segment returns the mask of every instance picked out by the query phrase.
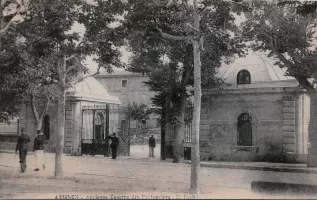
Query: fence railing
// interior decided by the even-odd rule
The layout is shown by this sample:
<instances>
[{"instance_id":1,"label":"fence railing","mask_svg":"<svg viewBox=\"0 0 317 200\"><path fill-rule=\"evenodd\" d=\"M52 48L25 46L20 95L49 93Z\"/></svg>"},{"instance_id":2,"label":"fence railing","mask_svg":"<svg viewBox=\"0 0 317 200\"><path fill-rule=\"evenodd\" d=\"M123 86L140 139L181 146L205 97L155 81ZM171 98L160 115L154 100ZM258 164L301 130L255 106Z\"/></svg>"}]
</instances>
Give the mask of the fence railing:
<instances>
[{"instance_id":1,"label":"fence railing","mask_svg":"<svg viewBox=\"0 0 317 200\"><path fill-rule=\"evenodd\" d=\"M131 145L144 145L149 144L149 137L131 137L130 142ZM161 143L161 139L160 138L156 138L155 140L157 144Z\"/></svg>"}]
</instances>

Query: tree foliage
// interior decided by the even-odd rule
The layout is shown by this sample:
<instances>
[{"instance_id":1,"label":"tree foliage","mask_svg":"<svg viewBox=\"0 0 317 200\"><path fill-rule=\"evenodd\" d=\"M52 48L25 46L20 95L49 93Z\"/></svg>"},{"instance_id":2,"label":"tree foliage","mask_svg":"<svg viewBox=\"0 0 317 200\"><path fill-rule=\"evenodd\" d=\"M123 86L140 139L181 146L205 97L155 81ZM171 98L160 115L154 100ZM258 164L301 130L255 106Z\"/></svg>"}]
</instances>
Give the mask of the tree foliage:
<instances>
[{"instance_id":1,"label":"tree foliage","mask_svg":"<svg viewBox=\"0 0 317 200\"><path fill-rule=\"evenodd\" d=\"M141 123L142 123L143 120L148 120L150 115L152 112L150 108L145 104L136 104L134 101L132 105L130 105L129 103L128 108L130 111L130 115L132 118L132 119L136 120Z\"/></svg>"},{"instance_id":2,"label":"tree foliage","mask_svg":"<svg viewBox=\"0 0 317 200\"><path fill-rule=\"evenodd\" d=\"M48 0L44 1L40 0L29 1L27 12L23 16L22 21L6 30L2 44L1 52L1 59L5 62L1 62L1 68L9 77L1 81L5 84L1 90L9 93L17 89L17 97L29 94L32 96L31 100L37 100L36 106L38 109L47 107L46 101L56 98L58 106L58 113L56 116L58 122L57 127L57 133L55 168L55 178L63 178L62 163L62 156L64 143L65 119L65 96L67 89L73 86L77 82L95 74L88 74L89 70L83 63L87 56L95 56L99 66L97 73L99 72L99 68L103 67L110 71L113 65L120 65L120 53L119 49L123 42L123 36L125 32L117 26L112 25L121 22L119 16L123 14L125 4L120 1L107 1L97 0L92 4L79 0ZM73 29L76 24L84 26L84 34ZM20 85L14 85L15 80L20 81ZM12 88L13 85L18 87Z\"/></svg>"},{"instance_id":3,"label":"tree foliage","mask_svg":"<svg viewBox=\"0 0 317 200\"><path fill-rule=\"evenodd\" d=\"M180 89L182 84L189 85L193 85L193 54L192 45L187 41L177 41L164 39L161 35L160 30L167 33L181 36L196 33L189 25L192 21L193 11L192 6L185 1L180 4L174 4L167 6L163 3L155 3L155 1L134 1L132 0L128 2L131 6L125 18L125 25L127 29L131 34L128 37L128 48L132 54L131 62L127 69L133 72L143 73L148 75L151 80L147 83L150 89L163 95L173 93L172 103L175 111L171 121L177 123L177 117L179 109L179 105ZM237 54L241 55L243 46L240 42L238 29L233 22L234 18L231 12L233 9L229 3L214 1L202 1L202 5L198 8L201 15L201 32L204 36L204 51L202 51L202 83L204 87L214 87L223 83L220 79L215 76L217 67L223 62L228 60L232 55ZM187 71L189 74L189 80L182 83L182 74ZM231 37L233 32L236 37Z\"/></svg>"},{"instance_id":4,"label":"tree foliage","mask_svg":"<svg viewBox=\"0 0 317 200\"><path fill-rule=\"evenodd\" d=\"M255 50L269 51L270 55L274 56L278 59L277 63L281 68L285 68L287 71L287 75L295 77L302 85L309 86L310 84L306 79L311 78L316 74L316 69L315 65L317 52L315 44L315 33L316 19L315 15L301 16L296 13L296 8L290 7L279 7L274 4L261 1L253 4L255 8L253 12L246 14L248 20L243 25L244 32L247 39L255 42L253 46Z\"/></svg>"}]
</instances>

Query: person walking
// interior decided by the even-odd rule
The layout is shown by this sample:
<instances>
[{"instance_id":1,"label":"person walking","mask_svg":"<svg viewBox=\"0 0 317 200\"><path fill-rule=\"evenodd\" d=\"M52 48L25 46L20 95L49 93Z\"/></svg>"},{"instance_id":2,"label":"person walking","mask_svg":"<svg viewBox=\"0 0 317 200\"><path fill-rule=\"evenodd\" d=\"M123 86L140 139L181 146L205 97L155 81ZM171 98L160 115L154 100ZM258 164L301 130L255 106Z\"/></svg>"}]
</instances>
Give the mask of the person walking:
<instances>
[{"instance_id":1,"label":"person walking","mask_svg":"<svg viewBox=\"0 0 317 200\"><path fill-rule=\"evenodd\" d=\"M22 174L23 173L25 172L27 167L26 162L27 153L28 149L28 143L30 142L30 138L29 137L25 132L24 128L21 129L21 134L18 138L15 153L17 154L18 150L19 152L19 161L21 169Z\"/></svg>"},{"instance_id":2,"label":"person walking","mask_svg":"<svg viewBox=\"0 0 317 200\"><path fill-rule=\"evenodd\" d=\"M113 136L109 136L108 138L111 139L111 143L110 147L112 152L112 159L116 159L117 153L117 148L119 144L119 139L120 138L116 137L116 133L113 133Z\"/></svg>"},{"instance_id":3,"label":"person walking","mask_svg":"<svg viewBox=\"0 0 317 200\"><path fill-rule=\"evenodd\" d=\"M33 149L35 157L35 163L36 169L35 167L34 171L39 171L41 166L42 168L43 166L43 170L45 169L44 158L43 160L44 150L44 143L45 137L42 131L41 130L37 130L37 132L38 136L34 139L34 144Z\"/></svg>"},{"instance_id":4,"label":"person walking","mask_svg":"<svg viewBox=\"0 0 317 200\"><path fill-rule=\"evenodd\" d=\"M152 134L151 137L149 139L149 157L154 157L154 149L156 146L156 142L154 137L153 136Z\"/></svg>"}]
</instances>

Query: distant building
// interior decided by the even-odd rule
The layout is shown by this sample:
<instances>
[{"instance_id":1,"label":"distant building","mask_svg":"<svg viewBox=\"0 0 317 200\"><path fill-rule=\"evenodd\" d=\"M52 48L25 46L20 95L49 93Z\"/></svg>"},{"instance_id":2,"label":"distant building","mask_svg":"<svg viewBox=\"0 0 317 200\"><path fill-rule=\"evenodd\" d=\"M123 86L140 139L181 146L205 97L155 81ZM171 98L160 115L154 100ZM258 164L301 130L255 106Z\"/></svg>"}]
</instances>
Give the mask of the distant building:
<instances>
[{"instance_id":1,"label":"distant building","mask_svg":"<svg viewBox=\"0 0 317 200\"><path fill-rule=\"evenodd\" d=\"M111 95L116 96L120 99L122 106L128 106L128 104L133 104L134 101L137 104L146 104L149 108L152 107L151 98L155 96L155 92L149 90L144 82L149 80L148 76L136 73L129 72L122 68L114 68L113 73L101 72L96 78L106 89ZM157 124L157 115L152 114L149 120L145 120L140 124L135 121L131 118L130 127L134 133L137 129L141 130L142 134L159 133L159 128ZM127 116L121 116L119 128L120 127L128 126L128 120Z\"/></svg>"}]
</instances>

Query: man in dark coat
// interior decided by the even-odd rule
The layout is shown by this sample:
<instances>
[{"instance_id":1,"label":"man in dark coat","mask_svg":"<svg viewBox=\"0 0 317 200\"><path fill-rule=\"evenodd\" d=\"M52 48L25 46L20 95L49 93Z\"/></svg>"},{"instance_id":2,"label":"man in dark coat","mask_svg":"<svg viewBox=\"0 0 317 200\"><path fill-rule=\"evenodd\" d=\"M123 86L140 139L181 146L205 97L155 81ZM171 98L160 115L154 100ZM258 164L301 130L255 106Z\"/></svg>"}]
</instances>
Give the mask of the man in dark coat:
<instances>
[{"instance_id":1,"label":"man in dark coat","mask_svg":"<svg viewBox=\"0 0 317 200\"><path fill-rule=\"evenodd\" d=\"M149 139L149 157L154 157L154 149L156 145L155 139L152 134L151 137Z\"/></svg>"},{"instance_id":2,"label":"man in dark coat","mask_svg":"<svg viewBox=\"0 0 317 200\"><path fill-rule=\"evenodd\" d=\"M28 135L26 134L25 133L24 128L21 129L21 134L18 138L17 142L16 151L15 150L16 154L19 150L19 155L21 171L23 174L26 170L26 159L28 148L28 142L30 142L30 139Z\"/></svg>"},{"instance_id":3,"label":"man in dark coat","mask_svg":"<svg viewBox=\"0 0 317 200\"><path fill-rule=\"evenodd\" d=\"M109 136L108 138L111 139L111 143L110 147L112 152L112 159L116 159L117 149L117 148L119 144L119 139L120 138L116 137L116 133L113 133L113 136Z\"/></svg>"},{"instance_id":4,"label":"man in dark coat","mask_svg":"<svg viewBox=\"0 0 317 200\"><path fill-rule=\"evenodd\" d=\"M42 166L44 171L45 167L45 166L43 158L44 150L44 143L45 137L41 130L37 130L37 132L38 136L34 139L34 144L33 149L35 157L35 163L36 167L34 171L39 171L40 167L41 166Z\"/></svg>"}]
</instances>

